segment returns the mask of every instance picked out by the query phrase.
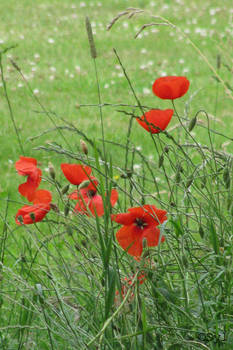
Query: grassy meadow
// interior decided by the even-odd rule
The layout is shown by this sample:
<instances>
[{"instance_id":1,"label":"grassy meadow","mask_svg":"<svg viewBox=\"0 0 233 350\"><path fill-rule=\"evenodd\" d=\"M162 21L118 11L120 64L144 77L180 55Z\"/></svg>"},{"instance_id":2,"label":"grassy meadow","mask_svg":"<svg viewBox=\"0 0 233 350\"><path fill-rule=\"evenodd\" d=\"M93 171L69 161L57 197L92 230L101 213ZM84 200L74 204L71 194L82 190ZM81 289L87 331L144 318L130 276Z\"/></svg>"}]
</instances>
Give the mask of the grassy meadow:
<instances>
[{"instance_id":1,"label":"grassy meadow","mask_svg":"<svg viewBox=\"0 0 233 350\"><path fill-rule=\"evenodd\" d=\"M1 0L0 5L1 20L0 26L1 78L0 82L1 146L0 182L0 349L133 349L154 350L198 349L231 350L233 341L232 276L232 173L233 39L233 6L231 0L157 0L101 0L67 1L49 0L19 1ZM110 213L120 213L145 204L152 204L167 211L168 222L159 226L166 241L154 248L144 247L141 260L137 261L120 247L115 237L120 226L110 220ZM102 197L114 187L119 193L118 203L111 209L106 199L104 216L95 218L75 213L74 204L62 191L68 183L61 171L60 163L81 163L91 166L100 183ZM29 202L17 192L18 186L26 179L16 174L15 163L21 155L36 158L43 175L40 187L51 191L55 210L51 210L41 223L20 226L15 223L16 211ZM171 101L160 99L153 94L151 87L156 78L169 75L186 76L190 82L189 91L180 99L175 100L175 113L165 133L152 135L141 128L135 119L150 109L174 108ZM91 57L85 22L86 15L90 18L97 52L96 61ZM140 12L133 9L119 17L108 31L107 27L113 18L130 7L145 10ZM80 138L88 145L88 155L84 154L80 145ZM56 174L55 180L49 172L51 162ZM137 278L142 274L145 278L142 284ZM70 184L69 193L76 188Z\"/></svg>"}]
</instances>

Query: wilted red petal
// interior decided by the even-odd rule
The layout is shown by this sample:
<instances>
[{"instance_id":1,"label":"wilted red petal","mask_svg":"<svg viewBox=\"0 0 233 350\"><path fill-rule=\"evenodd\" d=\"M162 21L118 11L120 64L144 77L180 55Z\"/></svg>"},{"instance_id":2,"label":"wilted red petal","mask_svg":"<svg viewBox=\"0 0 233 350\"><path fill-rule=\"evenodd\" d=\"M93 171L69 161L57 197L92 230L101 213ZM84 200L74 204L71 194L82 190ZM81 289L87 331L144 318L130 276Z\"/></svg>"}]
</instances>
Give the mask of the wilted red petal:
<instances>
[{"instance_id":1,"label":"wilted red petal","mask_svg":"<svg viewBox=\"0 0 233 350\"><path fill-rule=\"evenodd\" d=\"M89 216L90 216L89 212L88 211L88 205L90 201L91 200L87 197L86 196L82 198L79 196L78 195L78 200L76 205L75 206L75 210L81 213L82 214Z\"/></svg>"},{"instance_id":2,"label":"wilted red petal","mask_svg":"<svg viewBox=\"0 0 233 350\"><path fill-rule=\"evenodd\" d=\"M165 130L171 119L174 111L171 109L161 110L157 109L155 110L151 110L147 112L140 118L135 119L137 120L137 121L144 129L153 134L155 133L159 133L161 130ZM157 128L155 127L159 127L159 129Z\"/></svg>"},{"instance_id":3,"label":"wilted red petal","mask_svg":"<svg viewBox=\"0 0 233 350\"><path fill-rule=\"evenodd\" d=\"M82 165L83 164L66 164L64 163L60 165L64 175L70 183L75 185L79 185L84 181L89 179L92 170L90 167Z\"/></svg>"},{"instance_id":4,"label":"wilted red petal","mask_svg":"<svg viewBox=\"0 0 233 350\"><path fill-rule=\"evenodd\" d=\"M48 204L35 204L37 205L33 205L27 206L29 205L24 206L18 210L15 220L18 225L21 225L20 221L18 221L18 217L21 216L22 216L22 220L24 224L32 224L35 222L40 222L50 210L50 205ZM33 213L34 214L35 220L33 220L31 216L29 215Z\"/></svg>"},{"instance_id":5,"label":"wilted red petal","mask_svg":"<svg viewBox=\"0 0 233 350\"><path fill-rule=\"evenodd\" d=\"M173 100L181 97L188 91L190 83L188 79L186 77L180 76L169 76L165 77L161 77L155 80L155 81L152 88L154 94L160 98L163 99L169 99Z\"/></svg>"},{"instance_id":6,"label":"wilted red petal","mask_svg":"<svg viewBox=\"0 0 233 350\"><path fill-rule=\"evenodd\" d=\"M74 200L78 200L79 196L78 197L78 192L76 189L75 191L70 194L69 194L68 198Z\"/></svg>"},{"instance_id":7,"label":"wilted red petal","mask_svg":"<svg viewBox=\"0 0 233 350\"><path fill-rule=\"evenodd\" d=\"M38 190L34 193L33 204L38 204L42 203L46 204L51 203L52 199L52 196L50 191L41 189L39 190Z\"/></svg>"},{"instance_id":8,"label":"wilted red petal","mask_svg":"<svg viewBox=\"0 0 233 350\"><path fill-rule=\"evenodd\" d=\"M143 248L142 245L142 241L140 229L138 228L133 224L132 224L128 226L124 226L118 230L116 234L116 238L121 247L125 250L131 255L136 256L140 256L142 253Z\"/></svg>"}]
</instances>

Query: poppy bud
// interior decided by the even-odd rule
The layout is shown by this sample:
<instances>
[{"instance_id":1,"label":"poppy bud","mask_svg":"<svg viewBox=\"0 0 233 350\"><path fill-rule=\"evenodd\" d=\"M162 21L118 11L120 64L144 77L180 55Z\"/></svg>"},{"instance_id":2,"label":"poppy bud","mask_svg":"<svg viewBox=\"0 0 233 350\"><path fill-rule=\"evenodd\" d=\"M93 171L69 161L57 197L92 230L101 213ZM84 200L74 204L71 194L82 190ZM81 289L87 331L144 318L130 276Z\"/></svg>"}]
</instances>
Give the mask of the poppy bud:
<instances>
[{"instance_id":1,"label":"poppy bud","mask_svg":"<svg viewBox=\"0 0 233 350\"><path fill-rule=\"evenodd\" d=\"M64 209L64 213L65 217L67 217L69 213L70 205L71 204L67 203Z\"/></svg>"},{"instance_id":2,"label":"poppy bud","mask_svg":"<svg viewBox=\"0 0 233 350\"><path fill-rule=\"evenodd\" d=\"M169 152L169 147L167 146L164 147L164 152L167 153Z\"/></svg>"},{"instance_id":3,"label":"poppy bud","mask_svg":"<svg viewBox=\"0 0 233 350\"><path fill-rule=\"evenodd\" d=\"M221 65L221 56L219 53L217 56L217 69L220 69Z\"/></svg>"},{"instance_id":4,"label":"poppy bud","mask_svg":"<svg viewBox=\"0 0 233 350\"><path fill-rule=\"evenodd\" d=\"M61 192L63 195L67 193L69 189L69 184L65 186L64 186L62 190L61 191Z\"/></svg>"},{"instance_id":5,"label":"poppy bud","mask_svg":"<svg viewBox=\"0 0 233 350\"><path fill-rule=\"evenodd\" d=\"M228 167L225 167L223 174L223 178L225 185L226 188L229 188L230 186L230 178L229 171Z\"/></svg>"},{"instance_id":6,"label":"poppy bud","mask_svg":"<svg viewBox=\"0 0 233 350\"><path fill-rule=\"evenodd\" d=\"M35 215L32 211L29 215L33 222L34 220L35 222Z\"/></svg>"},{"instance_id":7,"label":"poppy bud","mask_svg":"<svg viewBox=\"0 0 233 350\"><path fill-rule=\"evenodd\" d=\"M78 186L78 190L80 190L87 187L90 183L93 183L89 180L85 180Z\"/></svg>"},{"instance_id":8,"label":"poppy bud","mask_svg":"<svg viewBox=\"0 0 233 350\"><path fill-rule=\"evenodd\" d=\"M187 269L188 265L188 260L186 256L184 255L183 254L182 259L183 264Z\"/></svg>"},{"instance_id":9,"label":"poppy bud","mask_svg":"<svg viewBox=\"0 0 233 350\"><path fill-rule=\"evenodd\" d=\"M178 170L175 177L175 181L177 184L180 183L181 179L180 171Z\"/></svg>"},{"instance_id":10,"label":"poppy bud","mask_svg":"<svg viewBox=\"0 0 233 350\"><path fill-rule=\"evenodd\" d=\"M147 248L147 239L145 238L143 238L142 243L143 249Z\"/></svg>"},{"instance_id":11,"label":"poppy bud","mask_svg":"<svg viewBox=\"0 0 233 350\"><path fill-rule=\"evenodd\" d=\"M50 203L50 208L54 211L58 213L59 213L59 209L57 205L58 204Z\"/></svg>"},{"instance_id":12,"label":"poppy bud","mask_svg":"<svg viewBox=\"0 0 233 350\"><path fill-rule=\"evenodd\" d=\"M67 226L67 232L69 236L72 236L72 230L71 226Z\"/></svg>"},{"instance_id":13,"label":"poppy bud","mask_svg":"<svg viewBox=\"0 0 233 350\"><path fill-rule=\"evenodd\" d=\"M80 145L83 152L83 153L87 155L88 154L88 150L87 145L84 140L81 139L80 141Z\"/></svg>"},{"instance_id":14,"label":"poppy bud","mask_svg":"<svg viewBox=\"0 0 233 350\"><path fill-rule=\"evenodd\" d=\"M191 132L195 126L197 121L196 115L192 120L191 118L191 120L188 127L189 132Z\"/></svg>"},{"instance_id":15,"label":"poppy bud","mask_svg":"<svg viewBox=\"0 0 233 350\"><path fill-rule=\"evenodd\" d=\"M50 161L48 165L49 171L49 173L52 179L55 180L56 174L55 175L55 170L53 165Z\"/></svg>"},{"instance_id":16,"label":"poppy bud","mask_svg":"<svg viewBox=\"0 0 233 350\"><path fill-rule=\"evenodd\" d=\"M163 154L162 154L159 159L159 163L158 166L159 168L162 167L164 161L164 157Z\"/></svg>"},{"instance_id":17,"label":"poppy bud","mask_svg":"<svg viewBox=\"0 0 233 350\"><path fill-rule=\"evenodd\" d=\"M199 227L199 233L202 239L203 237L204 239L204 231L201 225Z\"/></svg>"},{"instance_id":18,"label":"poppy bud","mask_svg":"<svg viewBox=\"0 0 233 350\"><path fill-rule=\"evenodd\" d=\"M193 181L193 178L191 177L190 176L186 183L186 188L189 188L191 185Z\"/></svg>"},{"instance_id":19,"label":"poppy bud","mask_svg":"<svg viewBox=\"0 0 233 350\"><path fill-rule=\"evenodd\" d=\"M229 197L227 201L227 209L230 210L232 202L232 197Z\"/></svg>"},{"instance_id":20,"label":"poppy bud","mask_svg":"<svg viewBox=\"0 0 233 350\"><path fill-rule=\"evenodd\" d=\"M23 224L23 219L22 215L19 215L17 218L17 220L21 223L19 224Z\"/></svg>"},{"instance_id":21,"label":"poppy bud","mask_svg":"<svg viewBox=\"0 0 233 350\"><path fill-rule=\"evenodd\" d=\"M204 188L206 184L206 179L205 175L202 179L201 188Z\"/></svg>"}]
</instances>

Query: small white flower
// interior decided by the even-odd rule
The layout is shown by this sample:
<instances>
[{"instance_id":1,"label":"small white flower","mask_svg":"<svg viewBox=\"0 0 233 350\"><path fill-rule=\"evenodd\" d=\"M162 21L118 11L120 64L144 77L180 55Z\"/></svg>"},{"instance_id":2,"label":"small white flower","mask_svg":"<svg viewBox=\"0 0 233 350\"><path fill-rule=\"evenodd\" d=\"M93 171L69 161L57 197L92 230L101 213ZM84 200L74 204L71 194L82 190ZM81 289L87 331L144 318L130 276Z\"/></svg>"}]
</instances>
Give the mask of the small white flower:
<instances>
[{"instance_id":1,"label":"small white flower","mask_svg":"<svg viewBox=\"0 0 233 350\"><path fill-rule=\"evenodd\" d=\"M24 86L23 85L20 81L17 86L20 88Z\"/></svg>"},{"instance_id":2,"label":"small white flower","mask_svg":"<svg viewBox=\"0 0 233 350\"><path fill-rule=\"evenodd\" d=\"M109 88L109 84L106 83L104 86L105 89L108 89Z\"/></svg>"},{"instance_id":3,"label":"small white flower","mask_svg":"<svg viewBox=\"0 0 233 350\"><path fill-rule=\"evenodd\" d=\"M122 76L123 78L124 74L120 72L120 73L117 74L117 76L121 78Z\"/></svg>"},{"instance_id":4,"label":"small white flower","mask_svg":"<svg viewBox=\"0 0 233 350\"><path fill-rule=\"evenodd\" d=\"M39 94L39 88L38 90L37 88L33 90L33 92L35 95Z\"/></svg>"},{"instance_id":5,"label":"small white flower","mask_svg":"<svg viewBox=\"0 0 233 350\"><path fill-rule=\"evenodd\" d=\"M148 95L152 92L151 91L149 88L143 88L143 94Z\"/></svg>"},{"instance_id":6,"label":"small white flower","mask_svg":"<svg viewBox=\"0 0 233 350\"><path fill-rule=\"evenodd\" d=\"M4 40L2 39L0 39L0 44L3 44L4 42Z\"/></svg>"},{"instance_id":7,"label":"small white flower","mask_svg":"<svg viewBox=\"0 0 233 350\"><path fill-rule=\"evenodd\" d=\"M143 150L142 149L142 147L140 146L136 146L136 150L139 151Z\"/></svg>"},{"instance_id":8,"label":"small white flower","mask_svg":"<svg viewBox=\"0 0 233 350\"><path fill-rule=\"evenodd\" d=\"M191 70L190 69L186 67L186 68L183 69L183 73L187 73Z\"/></svg>"},{"instance_id":9,"label":"small white flower","mask_svg":"<svg viewBox=\"0 0 233 350\"><path fill-rule=\"evenodd\" d=\"M80 8L86 7L86 3L85 2L81 2L80 4Z\"/></svg>"},{"instance_id":10,"label":"small white flower","mask_svg":"<svg viewBox=\"0 0 233 350\"><path fill-rule=\"evenodd\" d=\"M143 54L147 53L147 51L144 47L142 50L141 48L141 53Z\"/></svg>"},{"instance_id":11,"label":"small white flower","mask_svg":"<svg viewBox=\"0 0 233 350\"><path fill-rule=\"evenodd\" d=\"M72 73L70 73L69 77L72 78L74 78L74 74Z\"/></svg>"},{"instance_id":12,"label":"small white flower","mask_svg":"<svg viewBox=\"0 0 233 350\"><path fill-rule=\"evenodd\" d=\"M24 38L25 38L23 34L20 34L19 37L22 41Z\"/></svg>"},{"instance_id":13,"label":"small white flower","mask_svg":"<svg viewBox=\"0 0 233 350\"><path fill-rule=\"evenodd\" d=\"M182 64L184 63L184 59L182 57L180 60L179 58L179 63Z\"/></svg>"},{"instance_id":14,"label":"small white flower","mask_svg":"<svg viewBox=\"0 0 233 350\"><path fill-rule=\"evenodd\" d=\"M78 72L76 73L80 73L81 69L80 66L76 65L75 68L75 70Z\"/></svg>"},{"instance_id":15,"label":"small white flower","mask_svg":"<svg viewBox=\"0 0 233 350\"><path fill-rule=\"evenodd\" d=\"M31 69L32 72L35 72L37 69L37 67L33 66Z\"/></svg>"},{"instance_id":16,"label":"small white flower","mask_svg":"<svg viewBox=\"0 0 233 350\"><path fill-rule=\"evenodd\" d=\"M134 164L133 167L134 170L140 170L141 168L141 164Z\"/></svg>"},{"instance_id":17,"label":"small white flower","mask_svg":"<svg viewBox=\"0 0 233 350\"><path fill-rule=\"evenodd\" d=\"M123 22L123 28L126 28L127 29L129 25L128 22Z\"/></svg>"},{"instance_id":18,"label":"small white flower","mask_svg":"<svg viewBox=\"0 0 233 350\"><path fill-rule=\"evenodd\" d=\"M50 75L49 78L52 82L53 81L55 77L53 76L55 75Z\"/></svg>"},{"instance_id":19,"label":"small white flower","mask_svg":"<svg viewBox=\"0 0 233 350\"><path fill-rule=\"evenodd\" d=\"M53 44L55 41L53 38L48 38L48 43Z\"/></svg>"},{"instance_id":20,"label":"small white flower","mask_svg":"<svg viewBox=\"0 0 233 350\"><path fill-rule=\"evenodd\" d=\"M35 59L39 59L40 57L41 56L37 53L35 53L34 56Z\"/></svg>"},{"instance_id":21,"label":"small white flower","mask_svg":"<svg viewBox=\"0 0 233 350\"><path fill-rule=\"evenodd\" d=\"M146 65L144 64L142 65L140 65L140 69L142 70L146 69Z\"/></svg>"},{"instance_id":22,"label":"small white flower","mask_svg":"<svg viewBox=\"0 0 233 350\"><path fill-rule=\"evenodd\" d=\"M56 68L52 66L53 67L50 67L51 72L56 72Z\"/></svg>"}]
</instances>

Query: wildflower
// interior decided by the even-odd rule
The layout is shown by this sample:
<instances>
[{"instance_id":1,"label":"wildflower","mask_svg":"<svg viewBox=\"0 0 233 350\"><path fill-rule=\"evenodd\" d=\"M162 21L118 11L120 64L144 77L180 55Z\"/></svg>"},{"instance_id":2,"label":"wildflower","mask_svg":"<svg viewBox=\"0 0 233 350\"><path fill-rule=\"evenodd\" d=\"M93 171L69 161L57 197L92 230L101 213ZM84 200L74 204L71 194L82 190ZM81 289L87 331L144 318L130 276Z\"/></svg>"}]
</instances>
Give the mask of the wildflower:
<instances>
[{"instance_id":1,"label":"wildflower","mask_svg":"<svg viewBox=\"0 0 233 350\"><path fill-rule=\"evenodd\" d=\"M28 157L20 156L20 159L15 163L15 167L19 175L23 176L27 176L27 181L19 186L18 189L19 193L25 197L30 201L32 201L34 194L34 193L38 187L41 181L41 177L42 173L40 169L38 168L37 167L37 160L33 158Z\"/></svg>"},{"instance_id":2,"label":"wildflower","mask_svg":"<svg viewBox=\"0 0 233 350\"><path fill-rule=\"evenodd\" d=\"M152 87L153 93L157 96L162 99L169 99L173 100L181 97L188 91L190 83L188 79L186 77L180 76L168 76L164 77L161 77L155 80L155 81Z\"/></svg>"},{"instance_id":3,"label":"wildflower","mask_svg":"<svg viewBox=\"0 0 233 350\"><path fill-rule=\"evenodd\" d=\"M159 133L161 130L165 130L171 119L174 111L171 109L162 110L156 109L152 109L144 114L142 117L136 119L137 121L144 129L153 134L155 133Z\"/></svg>"},{"instance_id":4,"label":"wildflower","mask_svg":"<svg viewBox=\"0 0 233 350\"><path fill-rule=\"evenodd\" d=\"M133 275L129 277L125 277L124 279L121 279L121 289L120 293L119 293L118 289L115 294L115 303L118 307L118 304L119 306L121 301L119 297L119 296L121 292L121 297L124 299L130 287L132 288L131 291L128 301L132 302L132 301L134 297L134 293L133 291L135 287L136 281L135 281L133 285L132 283L135 275ZM143 272L139 274L137 278L139 285L143 284L146 280L146 278L144 272Z\"/></svg>"},{"instance_id":5,"label":"wildflower","mask_svg":"<svg viewBox=\"0 0 233 350\"><path fill-rule=\"evenodd\" d=\"M90 177L91 171L92 171L90 167L86 166L84 166L81 164L66 164L64 163L60 165L64 175L71 184L75 185L79 185L84 181L89 179Z\"/></svg>"},{"instance_id":6,"label":"wildflower","mask_svg":"<svg viewBox=\"0 0 233 350\"><path fill-rule=\"evenodd\" d=\"M33 223L41 221L49 211L50 209L50 204L52 200L52 196L50 192L51 191L43 190L39 190L35 191L33 201L32 199L33 205L26 205L19 209L17 213L15 218L16 222L18 225L25 224L33 224Z\"/></svg>"},{"instance_id":7,"label":"wildflower","mask_svg":"<svg viewBox=\"0 0 233 350\"><path fill-rule=\"evenodd\" d=\"M86 187L79 190L74 191L69 197L71 199L77 200L78 201L75 207L75 210L79 212L88 216L90 215L89 212L91 212L95 217L95 215L99 216L103 216L104 212L104 208L103 201L102 197L98 194L98 180L92 177L90 182L89 183ZM112 189L110 197L110 203L112 207L116 204L118 197L118 193L116 189Z\"/></svg>"},{"instance_id":8,"label":"wildflower","mask_svg":"<svg viewBox=\"0 0 233 350\"><path fill-rule=\"evenodd\" d=\"M123 249L127 251L130 255L135 256L141 256L143 249L143 239L147 239L147 246L150 247L157 246L161 240L163 243L165 239L164 236L160 236L160 231L157 226L167 220L166 214L165 210L158 209L153 205L145 205L142 207L137 207L128 209L128 213L115 214L111 216L112 220L124 226L116 233L116 237L118 242Z\"/></svg>"}]
</instances>

